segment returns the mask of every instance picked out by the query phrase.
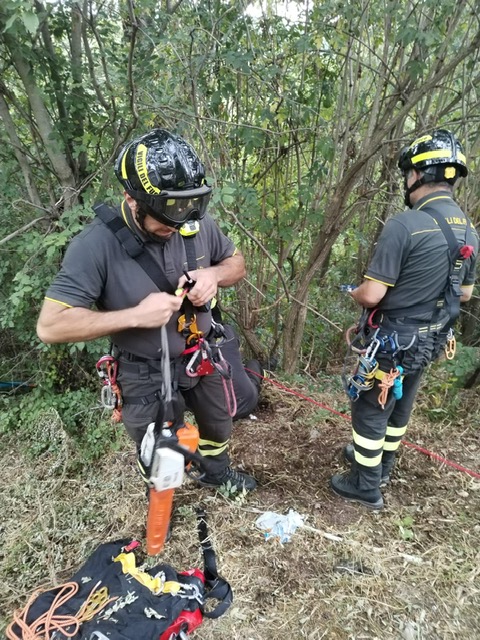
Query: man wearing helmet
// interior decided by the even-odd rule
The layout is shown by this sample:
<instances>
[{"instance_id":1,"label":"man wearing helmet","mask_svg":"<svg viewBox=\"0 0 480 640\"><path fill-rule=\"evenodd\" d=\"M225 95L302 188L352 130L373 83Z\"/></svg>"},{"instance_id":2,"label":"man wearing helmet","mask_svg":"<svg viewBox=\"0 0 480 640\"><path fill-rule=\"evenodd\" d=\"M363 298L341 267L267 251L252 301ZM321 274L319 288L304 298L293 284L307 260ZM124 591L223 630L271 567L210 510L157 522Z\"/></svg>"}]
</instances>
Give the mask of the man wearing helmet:
<instances>
[{"instance_id":1,"label":"man wearing helmet","mask_svg":"<svg viewBox=\"0 0 480 640\"><path fill-rule=\"evenodd\" d=\"M450 131L440 129L417 139L400 154L399 165L404 181L406 211L388 220L380 236L371 262L361 285L350 293L364 309L358 332L361 355L357 372L366 372L366 376L349 377L346 389L352 399L353 444L344 448L345 459L353 464L349 473L331 477L331 487L336 494L347 500L358 502L375 509L383 508L383 498L379 487L389 482L397 450L404 435L424 369L439 353L445 344L447 333L459 313L459 303L468 301L472 294L478 250L478 236L473 225L452 198L453 187L458 177L467 176L466 160L460 143ZM396 389L391 388L395 375Z\"/></svg>"},{"instance_id":2,"label":"man wearing helmet","mask_svg":"<svg viewBox=\"0 0 480 640\"><path fill-rule=\"evenodd\" d=\"M195 324L198 336L208 336L212 327L210 303L218 288L231 286L245 276L244 258L206 212L212 189L205 181L204 168L193 148L182 138L163 129L156 129L126 144L116 161L115 172L124 189L124 201L115 212L100 204L96 209L99 216L71 241L60 270L48 291L38 320L37 333L45 343L74 342L110 336L119 363L118 378L123 397L122 421L139 448L149 423L155 422L158 412L164 375L160 364L161 326L166 327L174 381L186 406L194 413L200 432L199 453L209 461L209 472L201 483L210 486L219 486L228 482L239 489L253 490L256 485L254 478L230 467L228 447L232 426L221 377L216 369L211 375L186 375L184 358L186 327ZM184 287L187 281L193 282L184 297L173 294L175 290ZM185 318L188 305L189 320L181 332L179 321ZM112 218L107 221L101 214L104 208ZM160 272L160 286L151 271ZM143 265L133 254L142 253ZM184 239L194 235L193 244Z\"/></svg>"}]
</instances>

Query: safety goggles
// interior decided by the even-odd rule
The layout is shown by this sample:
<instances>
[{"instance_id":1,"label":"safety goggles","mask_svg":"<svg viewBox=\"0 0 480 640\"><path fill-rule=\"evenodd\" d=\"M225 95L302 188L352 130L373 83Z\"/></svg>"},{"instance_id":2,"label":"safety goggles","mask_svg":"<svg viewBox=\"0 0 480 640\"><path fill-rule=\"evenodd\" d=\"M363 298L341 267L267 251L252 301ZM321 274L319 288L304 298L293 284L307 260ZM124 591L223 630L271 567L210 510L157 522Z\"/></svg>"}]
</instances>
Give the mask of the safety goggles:
<instances>
[{"instance_id":1,"label":"safety goggles","mask_svg":"<svg viewBox=\"0 0 480 640\"><path fill-rule=\"evenodd\" d=\"M157 195L153 195L138 191L131 191L129 192L132 197L146 204L151 210L151 216L157 220L169 226L180 227L189 220L200 220L205 216L207 206L211 196L212 188L205 184L204 186L194 189L182 191L163 191Z\"/></svg>"}]
</instances>

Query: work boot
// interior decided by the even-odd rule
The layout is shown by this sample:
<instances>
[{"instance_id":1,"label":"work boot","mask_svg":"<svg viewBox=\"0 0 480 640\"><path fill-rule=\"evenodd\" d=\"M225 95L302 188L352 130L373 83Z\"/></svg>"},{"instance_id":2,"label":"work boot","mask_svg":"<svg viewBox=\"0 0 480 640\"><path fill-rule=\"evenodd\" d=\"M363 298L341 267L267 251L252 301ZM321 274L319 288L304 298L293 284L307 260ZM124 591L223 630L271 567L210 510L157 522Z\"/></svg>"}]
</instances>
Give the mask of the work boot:
<instances>
[{"instance_id":1,"label":"work boot","mask_svg":"<svg viewBox=\"0 0 480 640\"><path fill-rule=\"evenodd\" d=\"M380 483L380 487L386 487L390 482L390 472L393 467L393 462L390 464L383 464L383 457L382 459L382 473ZM346 462L350 464L354 462L355 458L355 452L354 445L351 443L346 445L343 449L343 456Z\"/></svg>"},{"instance_id":2,"label":"work boot","mask_svg":"<svg viewBox=\"0 0 480 640\"><path fill-rule=\"evenodd\" d=\"M334 493L348 501L357 502L371 509L381 509L384 505L383 497L379 489L380 488L365 490L361 490L357 488L356 484L351 472L346 474L335 474L330 480L330 486Z\"/></svg>"},{"instance_id":3,"label":"work boot","mask_svg":"<svg viewBox=\"0 0 480 640\"><path fill-rule=\"evenodd\" d=\"M239 491L252 491L257 487L257 483L254 478L246 473L233 469L229 466L219 472L214 474L207 474L197 480L202 486L219 487L230 483L230 487L235 488Z\"/></svg>"}]
</instances>

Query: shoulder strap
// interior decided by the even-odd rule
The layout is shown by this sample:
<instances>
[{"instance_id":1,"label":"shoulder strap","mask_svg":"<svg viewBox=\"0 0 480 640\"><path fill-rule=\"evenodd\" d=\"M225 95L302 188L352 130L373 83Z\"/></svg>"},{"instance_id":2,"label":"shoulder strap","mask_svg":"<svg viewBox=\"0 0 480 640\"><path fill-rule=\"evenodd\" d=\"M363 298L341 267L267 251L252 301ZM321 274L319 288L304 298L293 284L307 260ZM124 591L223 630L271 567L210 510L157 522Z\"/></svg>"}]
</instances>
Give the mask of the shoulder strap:
<instances>
[{"instance_id":1,"label":"shoulder strap","mask_svg":"<svg viewBox=\"0 0 480 640\"><path fill-rule=\"evenodd\" d=\"M460 298L462 294L461 285L459 278L461 268L464 260L461 254L462 243L456 237L453 231L444 216L433 210L428 207L420 209L429 215L436 221L446 240L448 245L450 258L450 267L447 280L441 296L445 301L445 308L449 315L450 319L445 327L450 328L460 313ZM466 245L471 232L469 218L465 215L466 222L465 239L464 245Z\"/></svg>"},{"instance_id":2,"label":"shoulder strap","mask_svg":"<svg viewBox=\"0 0 480 640\"><path fill-rule=\"evenodd\" d=\"M195 236L194 235L190 236L182 236L184 243L187 261L188 270L193 271L197 269L197 261L195 245Z\"/></svg>"},{"instance_id":3,"label":"shoulder strap","mask_svg":"<svg viewBox=\"0 0 480 640\"><path fill-rule=\"evenodd\" d=\"M428 208L422 208L421 211L423 211L429 215L436 221L442 232L447 242L449 249L451 261L454 264L459 255L460 244L450 226L444 217L439 213ZM468 231L469 221L466 217L466 227Z\"/></svg>"},{"instance_id":4,"label":"shoulder strap","mask_svg":"<svg viewBox=\"0 0 480 640\"><path fill-rule=\"evenodd\" d=\"M115 210L102 203L94 206L93 208L96 214L115 236L128 255L138 263L153 282L162 292L173 293L174 289L161 268L145 250L144 242L133 232Z\"/></svg>"}]
</instances>

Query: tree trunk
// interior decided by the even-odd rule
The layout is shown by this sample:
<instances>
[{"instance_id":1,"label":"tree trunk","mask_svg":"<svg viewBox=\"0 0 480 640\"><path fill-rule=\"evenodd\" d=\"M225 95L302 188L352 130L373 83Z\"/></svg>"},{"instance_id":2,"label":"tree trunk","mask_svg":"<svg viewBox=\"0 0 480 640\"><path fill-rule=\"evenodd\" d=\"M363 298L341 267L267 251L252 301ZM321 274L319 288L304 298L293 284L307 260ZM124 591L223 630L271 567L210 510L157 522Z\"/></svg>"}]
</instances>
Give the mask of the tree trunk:
<instances>
[{"instance_id":1,"label":"tree trunk","mask_svg":"<svg viewBox=\"0 0 480 640\"><path fill-rule=\"evenodd\" d=\"M5 129L13 149L16 158L24 178L26 187L30 202L38 208L42 208L40 196L37 190L27 157L22 151L22 144L16 133L15 124L11 117L8 105L3 95L0 92L0 117L3 122Z\"/></svg>"},{"instance_id":2,"label":"tree trunk","mask_svg":"<svg viewBox=\"0 0 480 640\"><path fill-rule=\"evenodd\" d=\"M8 37L7 42L14 64L26 92L34 118L46 152L62 188L62 203L64 209L69 209L76 203L77 199L74 176L59 143L59 137L55 131L49 114L44 102L41 91L35 82L34 76L29 62L23 57L23 53L12 38Z\"/></svg>"}]
</instances>

